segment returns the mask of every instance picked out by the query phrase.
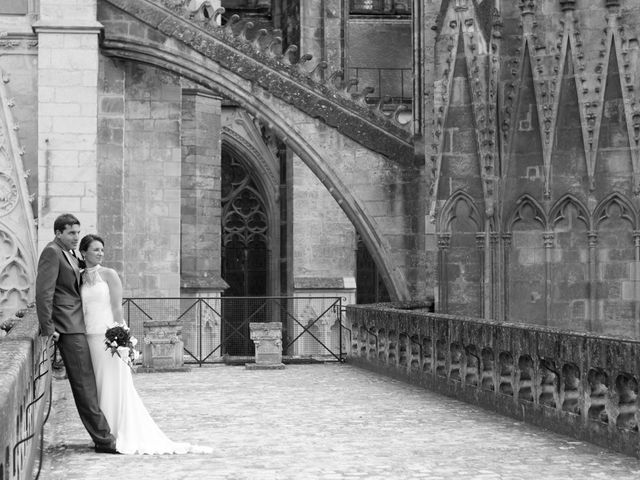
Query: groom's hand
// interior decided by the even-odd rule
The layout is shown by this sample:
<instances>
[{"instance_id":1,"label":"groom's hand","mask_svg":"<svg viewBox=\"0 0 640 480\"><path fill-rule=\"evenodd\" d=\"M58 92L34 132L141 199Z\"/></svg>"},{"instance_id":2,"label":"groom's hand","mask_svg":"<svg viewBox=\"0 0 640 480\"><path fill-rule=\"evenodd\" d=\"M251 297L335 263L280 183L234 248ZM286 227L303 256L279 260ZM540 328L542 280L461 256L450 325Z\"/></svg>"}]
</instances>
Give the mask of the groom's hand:
<instances>
[{"instance_id":1,"label":"groom's hand","mask_svg":"<svg viewBox=\"0 0 640 480\"><path fill-rule=\"evenodd\" d=\"M52 335L54 342L57 342L60 336L60 333L56 331L54 331Z\"/></svg>"}]
</instances>

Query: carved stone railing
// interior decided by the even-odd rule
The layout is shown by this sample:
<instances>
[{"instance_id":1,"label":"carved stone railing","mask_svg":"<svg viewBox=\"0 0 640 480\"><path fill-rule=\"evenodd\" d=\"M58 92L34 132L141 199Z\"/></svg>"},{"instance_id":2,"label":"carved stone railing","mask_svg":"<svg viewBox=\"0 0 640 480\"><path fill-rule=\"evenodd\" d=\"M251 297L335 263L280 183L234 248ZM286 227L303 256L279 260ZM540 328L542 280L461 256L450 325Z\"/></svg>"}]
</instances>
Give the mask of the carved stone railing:
<instances>
[{"instance_id":1,"label":"carved stone railing","mask_svg":"<svg viewBox=\"0 0 640 480\"><path fill-rule=\"evenodd\" d=\"M640 342L588 334L578 334L551 328L502 323L416 311L404 311L378 305L374 306L347 306L347 317L352 326L352 339L348 362L402 379L521 420L631 455L640 457L638 382L640 377Z\"/></svg>"},{"instance_id":2,"label":"carved stone railing","mask_svg":"<svg viewBox=\"0 0 640 480\"><path fill-rule=\"evenodd\" d=\"M42 431L45 418L45 407L50 404L51 378L50 349L47 342L47 338L39 336L39 327L34 308L31 308L15 320L7 335L0 338L0 450L2 454L0 458L0 479L20 479L33 478L39 463L37 456L40 452Z\"/></svg>"},{"instance_id":3,"label":"carved stone railing","mask_svg":"<svg viewBox=\"0 0 640 480\"><path fill-rule=\"evenodd\" d=\"M278 31L268 32L263 28L255 32L252 22L241 22L236 14L223 26L218 25L223 9L213 9L209 1L175 0L102 0L99 4L99 20L105 27L102 51L108 55L132 58L132 52L144 51L151 58L150 51L164 49L165 43L157 39L163 35L214 61L221 67L263 88L272 95L332 127L368 148L399 162L412 162L414 150L410 122L404 125L398 120L406 107L402 105L392 112L385 112L384 103L392 101L385 97L374 107L367 103L367 97L373 89L365 86L358 92L353 91L357 84L357 79L346 79L343 71L325 72L328 67L326 62L320 60L311 66L311 55L299 55L295 45L282 52L282 39ZM141 39L126 25L126 21L105 9L110 4L158 33Z\"/></svg>"}]
</instances>

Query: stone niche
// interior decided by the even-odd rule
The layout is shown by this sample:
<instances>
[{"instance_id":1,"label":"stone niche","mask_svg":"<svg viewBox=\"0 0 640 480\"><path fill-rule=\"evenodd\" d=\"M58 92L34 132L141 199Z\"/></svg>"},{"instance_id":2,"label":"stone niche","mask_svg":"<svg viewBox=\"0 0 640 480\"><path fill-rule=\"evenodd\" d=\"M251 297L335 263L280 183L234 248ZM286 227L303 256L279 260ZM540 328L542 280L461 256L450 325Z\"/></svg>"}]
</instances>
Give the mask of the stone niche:
<instances>
[{"instance_id":1,"label":"stone niche","mask_svg":"<svg viewBox=\"0 0 640 480\"><path fill-rule=\"evenodd\" d=\"M173 321L148 321L143 324L144 331L142 358L142 366L136 371L143 372L174 371L188 371L190 369L184 365L183 353L184 345L181 338L182 326L179 322Z\"/></svg>"},{"instance_id":2,"label":"stone niche","mask_svg":"<svg viewBox=\"0 0 640 480\"><path fill-rule=\"evenodd\" d=\"M249 324L250 330L250 337L253 341L255 345L255 363L250 363L246 364L246 369L283 369L284 365L282 362L282 322L269 322L255 323L253 322Z\"/></svg>"}]
</instances>

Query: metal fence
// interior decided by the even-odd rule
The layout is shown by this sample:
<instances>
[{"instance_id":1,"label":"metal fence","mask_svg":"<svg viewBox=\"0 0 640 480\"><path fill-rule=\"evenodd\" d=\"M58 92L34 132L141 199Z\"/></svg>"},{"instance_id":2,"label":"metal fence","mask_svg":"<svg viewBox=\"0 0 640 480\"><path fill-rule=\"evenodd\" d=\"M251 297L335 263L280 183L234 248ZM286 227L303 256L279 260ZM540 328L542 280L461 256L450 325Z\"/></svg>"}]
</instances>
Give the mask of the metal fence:
<instances>
[{"instance_id":1,"label":"metal fence","mask_svg":"<svg viewBox=\"0 0 640 480\"><path fill-rule=\"evenodd\" d=\"M124 298L123 311L125 318L133 333L141 341L144 337L144 322L178 321L181 326L181 338L184 344L184 362L196 364L226 362L253 357L255 353L249 330L249 323L282 322L282 350L284 362L300 359L343 361L348 343L344 336L346 331L342 323L342 297L231 297L181 298Z\"/></svg>"},{"instance_id":2,"label":"metal fence","mask_svg":"<svg viewBox=\"0 0 640 480\"><path fill-rule=\"evenodd\" d=\"M412 2L409 0L350 0L350 14L409 14L412 10Z\"/></svg>"},{"instance_id":3,"label":"metal fence","mask_svg":"<svg viewBox=\"0 0 640 480\"><path fill-rule=\"evenodd\" d=\"M369 87L374 87L374 92L366 96L369 103L376 103L382 98L389 97L391 105L407 104L411 104L413 97L413 76L411 68L377 68L352 66L348 68L348 74L347 78L355 78L359 80L358 88Z\"/></svg>"}]
</instances>

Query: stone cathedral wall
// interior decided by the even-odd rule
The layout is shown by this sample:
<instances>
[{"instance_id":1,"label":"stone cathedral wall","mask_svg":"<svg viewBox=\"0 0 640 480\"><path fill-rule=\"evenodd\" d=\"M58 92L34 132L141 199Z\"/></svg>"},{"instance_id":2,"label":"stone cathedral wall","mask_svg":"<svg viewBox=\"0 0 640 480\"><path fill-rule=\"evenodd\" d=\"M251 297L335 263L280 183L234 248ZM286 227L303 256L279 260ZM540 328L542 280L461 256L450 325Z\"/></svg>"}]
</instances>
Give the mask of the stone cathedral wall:
<instances>
[{"instance_id":1,"label":"stone cathedral wall","mask_svg":"<svg viewBox=\"0 0 640 480\"><path fill-rule=\"evenodd\" d=\"M437 22L432 168L431 216L438 232L438 311L633 337L640 335L639 281L640 249L639 219L640 207L640 110L637 100L640 83L638 72L640 3L623 0L502 1L498 12L492 2L443 2Z\"/></svg>"}]
</instances>

